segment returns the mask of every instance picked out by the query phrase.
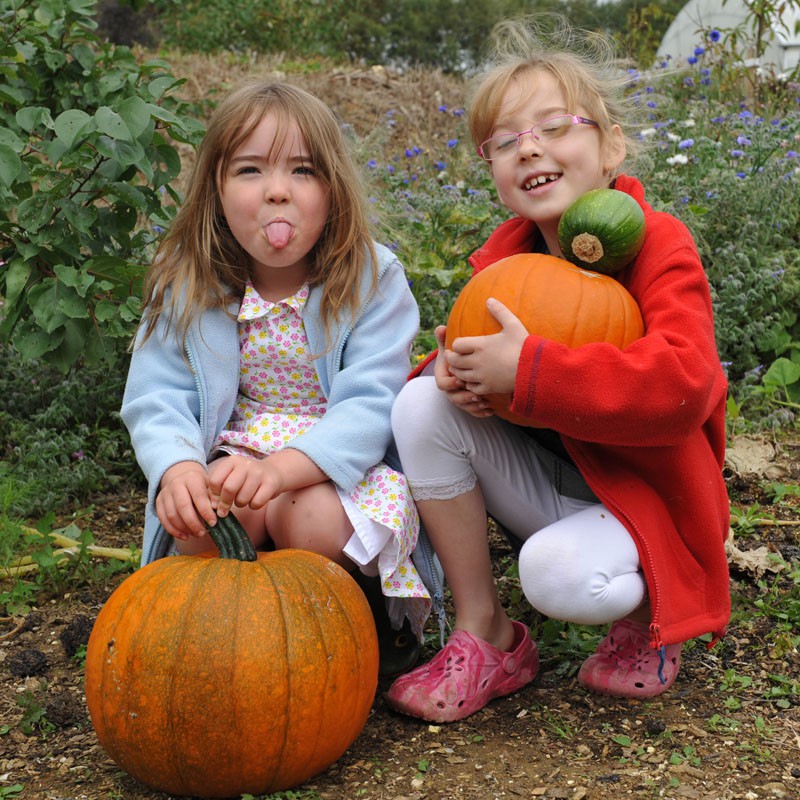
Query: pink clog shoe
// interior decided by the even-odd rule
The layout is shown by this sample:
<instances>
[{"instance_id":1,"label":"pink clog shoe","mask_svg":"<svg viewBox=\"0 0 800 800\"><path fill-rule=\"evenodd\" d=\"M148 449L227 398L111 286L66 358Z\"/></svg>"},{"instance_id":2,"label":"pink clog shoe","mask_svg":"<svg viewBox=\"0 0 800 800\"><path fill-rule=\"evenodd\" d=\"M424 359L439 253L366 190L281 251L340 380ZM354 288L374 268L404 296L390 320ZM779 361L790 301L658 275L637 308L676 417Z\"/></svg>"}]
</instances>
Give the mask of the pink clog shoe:
<instances>
[{"instance_id":1,"label":"pink clog shoe","mask_svg":"<svg viewBox=\"0 0 800 800\"><path fill-rule=\"evenodd\" d=\"M400 712L432 722L448 722L463 719L480 710L492 699L512 693L531 682L538 672L539 662L537 647L530 637L527 627L518 621L512 621L515 632L514 644L511 651L505 652L463 630L455 630L442 650L429 662L396 680L385 695L388 704Z\"/></svg>"},{"instance_id":2,"label":"pink clog shoe","mask_svg":"<svg viewBox=\"0 0 800 800\"><path fill-rule=\"evenodd\" d=\"M665 645L663 655L663 664L659 652L650 647L649 625L624 619L613 623L607 635L600 644L595 653L584 662L578 674L578 682L586 688L598 693L617 697L646 698L660 695L672 686L679 671L682 644Z\"/></svg>"}]
</instances>

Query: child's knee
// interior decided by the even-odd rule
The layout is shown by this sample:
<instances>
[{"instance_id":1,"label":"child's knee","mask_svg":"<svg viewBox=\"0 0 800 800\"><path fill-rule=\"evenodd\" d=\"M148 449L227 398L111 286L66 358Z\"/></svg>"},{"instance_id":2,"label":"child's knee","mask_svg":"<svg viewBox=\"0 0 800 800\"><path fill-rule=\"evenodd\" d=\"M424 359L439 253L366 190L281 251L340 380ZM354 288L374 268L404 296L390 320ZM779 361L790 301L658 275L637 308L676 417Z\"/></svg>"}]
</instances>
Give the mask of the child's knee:
<instances>
[{"instance_id":1,"label":"child's knee","mask_svg":"<svg viewBox=\"0 0 800 800\"><path fill-rule=\"evenodd\" d=\"M352 533L352 526L332 484L324 483L294 491L285 492L270 502L267 508L267 525L270 536L278 549L295 548L316 552L340 563L348 561L341 553Z\"/></svg>"}]
</instances>

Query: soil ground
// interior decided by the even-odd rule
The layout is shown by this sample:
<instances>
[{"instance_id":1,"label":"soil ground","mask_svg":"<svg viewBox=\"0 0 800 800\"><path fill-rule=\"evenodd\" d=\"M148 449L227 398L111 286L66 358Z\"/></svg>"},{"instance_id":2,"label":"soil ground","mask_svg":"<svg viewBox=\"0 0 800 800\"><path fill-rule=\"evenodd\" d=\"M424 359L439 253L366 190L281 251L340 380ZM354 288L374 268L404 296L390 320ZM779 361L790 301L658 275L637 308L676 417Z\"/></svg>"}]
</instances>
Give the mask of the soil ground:
<instances>
[{"instance_id":1,"label":"soil ground","mask_svg":"<svg viewBox=\"0 0 800 800\"><path fill-rule=\"evenodd\" d=\"M786 524L757 527L754 534L736 538L731 549L732 588L737 611L727 636L710 652L700 641L686 646L680 677L671 691L651 701L624 701L586 693L575 680L577 665L542 650L542 671L534 683L460 723L436 726L400 716L388 709L379 693L361 736L331 768L284 797L299 800L488 800L496 798L695 798L705 800L759 800L800 797L800 658L797 651L797 619L788 640L775 635L773 619L748 614L767 585L790 588L789 571L764 573L763 547L782 556L795 572L800 568L800 511L795 496L773 506L762 489L765 474L743 475L729 467L728 480L735 506L745 509L760 505L758 518L783 520ZM87 638L94 618L120 576L103 587L86 588L45 601L24 619L6 618L0 629L0 797L18 796L27 800L168 800L166 795L148 790L117 768L100 747L91 726L84 699L82 662L71 655ZM122 546L138 543L143 498L139 490L96 499L91 527L97 544ZM800 483L800 447L786 443L764 470L786 486ZM504 540L490 534L501 591L511 598L516 582L503 574L512 557ZM27 696L45 717L26 734L20 723L30 711L19 704ZM779 706L774 688L788 683L795 681ZM538 620L518 602L515 608L530 625ZM25 787L17 796L8 792L15 783Z\"/></svg>"}]
</instances>

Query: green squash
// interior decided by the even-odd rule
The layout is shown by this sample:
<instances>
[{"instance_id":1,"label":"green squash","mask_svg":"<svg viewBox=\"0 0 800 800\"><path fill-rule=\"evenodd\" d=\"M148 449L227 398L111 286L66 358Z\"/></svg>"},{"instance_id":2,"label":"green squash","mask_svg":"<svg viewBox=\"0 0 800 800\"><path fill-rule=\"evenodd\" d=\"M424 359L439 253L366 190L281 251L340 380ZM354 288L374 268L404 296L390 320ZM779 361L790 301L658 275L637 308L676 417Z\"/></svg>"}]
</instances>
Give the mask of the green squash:
<instances>
[{"instance_id":1,"label":"green squash","mask_svg":"<svg viewBox=\"0 0 800 800\"><path fill-rule=\"evenodd\" d=\"M614 275L630 263L635 258L642 246L645 235L645 224L644 213L639 205L630 195L615 189L598 189L587 192L572 203L563 214L558 227L558 237L563 256L576 266L608 275Z\"/></svg>"}]
</instances>

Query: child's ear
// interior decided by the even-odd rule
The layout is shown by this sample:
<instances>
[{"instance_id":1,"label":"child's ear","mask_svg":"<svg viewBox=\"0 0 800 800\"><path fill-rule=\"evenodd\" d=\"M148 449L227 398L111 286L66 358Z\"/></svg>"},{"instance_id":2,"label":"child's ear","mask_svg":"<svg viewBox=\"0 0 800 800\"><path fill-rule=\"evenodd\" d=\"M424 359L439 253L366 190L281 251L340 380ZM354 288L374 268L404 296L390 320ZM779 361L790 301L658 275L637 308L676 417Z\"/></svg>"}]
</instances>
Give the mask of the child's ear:
<instances>
[{"instance_id":1,"label":"child's ear","mask_svg":"<svg viewBox=\"0 0 800 800\"><path fill-rule=\"evenodd\" d=\"M611 127L608 135L605 147L604 169L606 173L613 174L625 159L626 151L626 144L624 135L620 126L616 124Z\"/></svg>"}]
</instances>

